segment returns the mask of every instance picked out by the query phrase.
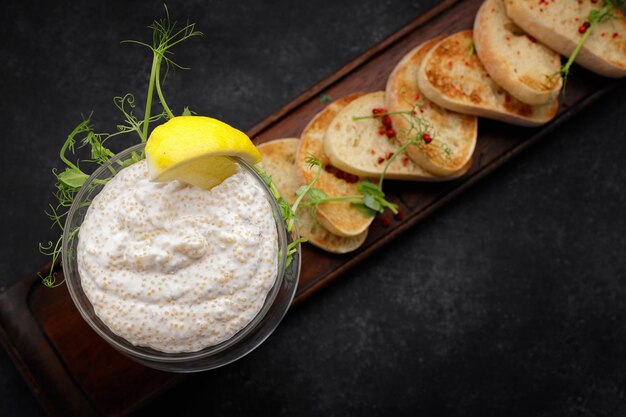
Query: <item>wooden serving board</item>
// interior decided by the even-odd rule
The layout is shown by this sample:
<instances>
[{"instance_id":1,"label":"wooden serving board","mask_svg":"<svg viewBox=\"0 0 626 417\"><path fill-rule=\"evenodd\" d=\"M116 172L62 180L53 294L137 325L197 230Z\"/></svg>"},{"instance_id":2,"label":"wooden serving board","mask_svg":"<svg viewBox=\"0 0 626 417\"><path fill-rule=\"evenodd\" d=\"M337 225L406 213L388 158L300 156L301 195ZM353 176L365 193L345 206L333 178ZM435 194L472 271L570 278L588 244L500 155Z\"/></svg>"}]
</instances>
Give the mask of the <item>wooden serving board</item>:
<instances>
[{"instance_id":1,"label":"wooden serving board","mask_svg":"<svg viewBox=\"0 0 626 417\"><path fill-rule=\"evenodd\" d=\"M0 340L45 410L52 416L85 415L123 416L131 413L185 377L149 369L126 358L109 347L83 320L74 306L64 285L53 290L42 287L36 273L0 294ZM335 256L304 244L302 272L294 303L298 303L341 275L393 239L430 215L482 178L496 169L531 144L545 137L556 127L620 82L599 77L580 69L569 82L557 118L543 127L534 129L522 128L485 120L479 121L479 137L472 168L465 177L451 182L432 184L397 182L388 182L384 188L405 214L402 220L391 219L391 224L384 228L380 217L374 222L364 246L356 253ZM318 98L324 92L335 98L359 91L383 90L387 76L402 56L415 46L429 38L471 28L474 16L482 0L447 0L403 28L250 129L248 133L256 143L284 137L298 136L311 117L325 106Z\"/></svg>"}]
</instances>

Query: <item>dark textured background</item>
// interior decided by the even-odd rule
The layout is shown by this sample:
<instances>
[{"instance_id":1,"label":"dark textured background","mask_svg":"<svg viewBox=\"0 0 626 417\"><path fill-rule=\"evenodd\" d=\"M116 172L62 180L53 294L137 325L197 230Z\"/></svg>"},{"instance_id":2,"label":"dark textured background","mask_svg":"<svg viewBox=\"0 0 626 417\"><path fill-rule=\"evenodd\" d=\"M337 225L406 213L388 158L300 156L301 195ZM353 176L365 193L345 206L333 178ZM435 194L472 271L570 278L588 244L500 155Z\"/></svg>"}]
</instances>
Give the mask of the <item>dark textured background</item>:
<instances>
[{"instance_id":1,"label":"dark textured background","mask_svg":"<svg viewBox=\"0 0 626 417\"><path fill-rule=\"evenodd\" d=\"M256 351L235 364L194 377L148 407L141 415L284 415L567 416L626 416L626 239L626 167L626 84L617 89L442 211L291 312L273 336ZM3 1L0 19L0 142L2 255L0 261L0 288L6 288L47 261L37 252L36 243L54 237L44 213L53 186L50 168L59 166L57 153L63 141L82 113L94 112L94 121L101 130L111 130L117 116L110 101L114 95L130 91L142 96L150 68L147 51L117 42L126 38L147 39L146 25L162 14L161 2L113 0L86 2ZM176 59L193 70L174 74L165 85L165 93L176 112L184 105L246 129L430 7L435 1L380 0L375 2L291 1L265 2L169 1L173 17L195 21L206 36L179 47ZM5 352L0 349L0 416L37 416L44 415Z\"/></svg>"}]
</instances>

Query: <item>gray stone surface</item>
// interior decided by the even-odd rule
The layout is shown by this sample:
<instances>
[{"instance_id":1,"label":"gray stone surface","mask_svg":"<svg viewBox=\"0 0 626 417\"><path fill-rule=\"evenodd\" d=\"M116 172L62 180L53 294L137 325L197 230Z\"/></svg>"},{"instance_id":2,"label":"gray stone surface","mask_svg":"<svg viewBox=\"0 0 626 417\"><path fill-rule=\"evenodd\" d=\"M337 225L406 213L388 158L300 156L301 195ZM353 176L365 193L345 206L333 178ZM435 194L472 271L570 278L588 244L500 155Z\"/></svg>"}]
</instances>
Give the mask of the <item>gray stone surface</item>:
<instances>
[{"instance_id":1,"label":"gray stone surface","mask_svg":"<svg viewBox=\"0 0 626 417\"><path fill-rule=\"evenodd\" d=\"M235 364L192 378L138 414L147 415L311 415L588 416L626 416L626 260L625 220L626 150L626 84L595 104L426 222L410 231L360 266L291 312L273 336L256 351ZM162 12L160 2L48 2L4 1L0 27L3 41L0 51L0 109L1 229L4 235L0 265L0 287L7 287L47 261L37 253L36 244L54 236L43 213L52 190L51 167L59 166L57 153L65 137L83 114L94 111L94 121L103 130L112 129L117 116L110 99L129 90L142 97L150 63L146 50L117 43L124 38L146 39L145 26ZM178 112L186 104L199 113L215 116L245 129L436 3L393 0L370 2L335 2L315 0L306 2L169 2L173 17L195 21L206 36L181 46L176 59L193 70L172 74L164 91ZM0 350L0 416L38 416L44 414L4 351ZM120 149L131 143L121 140Z\"/></svg>"}]
</instances>

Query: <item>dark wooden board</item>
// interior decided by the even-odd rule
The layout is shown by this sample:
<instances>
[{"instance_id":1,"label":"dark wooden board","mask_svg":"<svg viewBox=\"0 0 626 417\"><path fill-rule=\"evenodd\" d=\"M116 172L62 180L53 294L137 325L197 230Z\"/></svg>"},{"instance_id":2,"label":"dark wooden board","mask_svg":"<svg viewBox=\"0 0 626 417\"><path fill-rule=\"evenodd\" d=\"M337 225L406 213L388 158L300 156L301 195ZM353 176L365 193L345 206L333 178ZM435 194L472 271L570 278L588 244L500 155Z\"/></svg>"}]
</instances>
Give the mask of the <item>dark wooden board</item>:
<instances>
[{"instance_id":1,"label":"dark wooden board","mask_svg":"<svg viewBox=\"0 0 626 417\"><path fill-rule=\"evenodd\" d=\"M40 283L36 273L18 283L0 295L0 340L45 410L53 416L86 415L124 416L131 413L185 377L149 369L126 358L112 349L89 328L73 305L66 288L46 289ZM522 128L485 120L479 121L479 138L472 169L463 178L447 183L432 184L389 182L385 189L406 214L401 221L392 220L390 227L383 227L379 218L373 223L365 245L356 253L335 256L304 244L302 273L294 303L298 303L344 273L387 243L429 216L480 179L498 168L531 144L548 136L553 129L616 85L619 81L605 79L581 70L570 80L557 118L546 126L534 129ZM482 0L455 1L447 0L374 47L249 130L249 135L258 143L278 138L298 136L311 117L323 108L318 96L324 91L335 98L357 91L373 91L383 89L389 73L402 56L419 43L437 35L448 34L471 27L474 15Z\"/></svg>"}]
</instances>

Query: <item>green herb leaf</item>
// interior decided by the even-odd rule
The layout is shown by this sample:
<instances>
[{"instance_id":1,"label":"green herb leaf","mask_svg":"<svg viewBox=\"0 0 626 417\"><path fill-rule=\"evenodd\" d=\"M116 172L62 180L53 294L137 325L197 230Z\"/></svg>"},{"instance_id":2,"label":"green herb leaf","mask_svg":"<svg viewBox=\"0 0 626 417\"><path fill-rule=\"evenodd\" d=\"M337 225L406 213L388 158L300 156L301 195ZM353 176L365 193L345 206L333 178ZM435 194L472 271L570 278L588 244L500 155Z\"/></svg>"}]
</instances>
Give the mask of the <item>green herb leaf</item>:
<instances>
[{"instance_id":1,"label":"green herb leaf","mask_svg":"<svg viewBox=\"0 0 626 417\"><path fill-rule=\"evenodd\" d=\"M258 166L255 166L255 170L266 184L268 187L272 184L272 180L271 177Z\"/></svg>"},{"instance_id":2,"label":"green herb leaf","mask_svg":"<svg viewBox=\"0 0 626 417\"><path fill-rule=\"evenodd\" d=\"M320 204L330 202L349 202L351 206L363 213L366 217L370 217L374 215L378 212L383 212L385 208L389 208L396 214L398 206L385 200L385 195L381 188L381 184L375 184L366 179L357 184L357 189L361 194L357 195L336 197L330 197L323 191L312 186L323 170L323 165L319 159L313 156L309 156L306 161L312 166L317 166L317 172L314 181L310 184L304 185L298 188L296 192L300 199L306 197L302 204L311 207L315 210Z\"/></svg>"},{"instance_id":3,"label":"green herb leaf","mask_svg":"<svg viewBox=\"0 0 626 417\"><path fill-rule=\"evenodd\" d=\"M332 102L332 98L328 93L324 92L319 96L319 101L324 104L328 104L328 103Z\"/></svg>"},{"instance_id":4,"label":"green herb leaf","mask_svg":"<svg viewBox=\"0 0 626 417\"><path fill-rule=\"evenodd\" d=\"M115 154L105 147L99 142L95 142L91 144L91 155L92 161L97 163L102 164L107 161Z\"/></svg>"},{"instance_id":5,"label":"green herb leaf","mask_svg":"<svg viewBox=\"0 0 626 417\"><path fill-rule=\"evenodd\" d=\"M302 243L304 243L308 241L309 240L303 237L301 237L293 241L288 245L287 249L286 268L287 268L292 264L294 255L297 253L297 246Z\"/></svg>"},{"instance_id":6,"label":"green herb leaf","mask_svg":"<svg viewBox=\"0 0 626 417\"><path fill-rule=\"evenodd\" d=\"M472 40L469 45L468 47L467 54L468 57L472 57L475 53L475 44L473 40Z\"/></svg>"},{"instance_id":7,"label":"green herb leaf","mask_svg":"<svg viewBox=\"0 0 626 417\"><path fill-rule=\"evenodd\" d=\"M283 197L278 200L278 204L281 211L281 214L285 222L288 223L294 218L294 214L289 204Z\"/></svg>"},{"instance_id":8,"label":"green herb leaf","mask_svg":"<svg viewBox=\"0 0 626 417\"><path fill-rule=\"evenodd\" d=\"M298 187L296 191L296 195L299 196L300 196L306 193L309 188L307 185L303 185L299 187Z\"/></svg>"},{"instance_id":9,"label":"green herb leaf","mask_svg":"<svg viewBox=\"0 0 626 417\"><path fill-rule=\"evenodd\" d=\"M89 176L81 171L73 168L66 168L64 171L57 175L57 179L62 183L69 187L76 188L80 188Z\"/></svg>"},{"instance_id":10,"label":"green herb leaf","mask_svg":"<svg viewBox=\"0 0 626 417\"><path fill-rule=\"evenodd\" d=\"M323 164L321 160L314 155L310 154L306 157L305 162L310 166L308 167L312 168L316 167L323 168Z\"/></svg>"},{"instance_id":11,"label":"green herb leaf","mask_svg":"<svg viewBox=\"0 0 626 417\"><path fill-rule=\"evenodd\" d=\"M384 193L383 192L379 187L379 186L366 179L362 181L357 184L357 189L364 194L370 194L377 197L384 197Z\"/></svg>"},{"instance_id":12,"label":"green herb leaf","mask_svg":"<svg viewBox=\"0 0 626 417\"><path fill-rule=\"evenodd\" d=\"M364 205L369 208L377 212L379 212L383 211L383 208L380 202L373 195L368 193L369 194L364 194Z\"/></svg>"},{"instance_id":13,"label":"green herb leaf","mask_svg":"<svg viewBox=\"0 0 626 417\"><path fill-rule=\"evenodd\" d=\"M320 200L327 199L328 195L323 191L315 187L307 188L307 185L303 185L297 189L296 193L298 196L306 194L308 198L315 201Z\"/></svg>"},{"instance_id":14,"label":"green herb leaf","mask_svg":"<svg viewBox=\"0 0 626 417\"><path fill-rule=\"evenodd\" d=\"M359 211L367 218L375 216L377 213L377 211L371 209L363 204L353 203L351 203L351 207L358 210Z\"/></svg>"}]
</instances>

